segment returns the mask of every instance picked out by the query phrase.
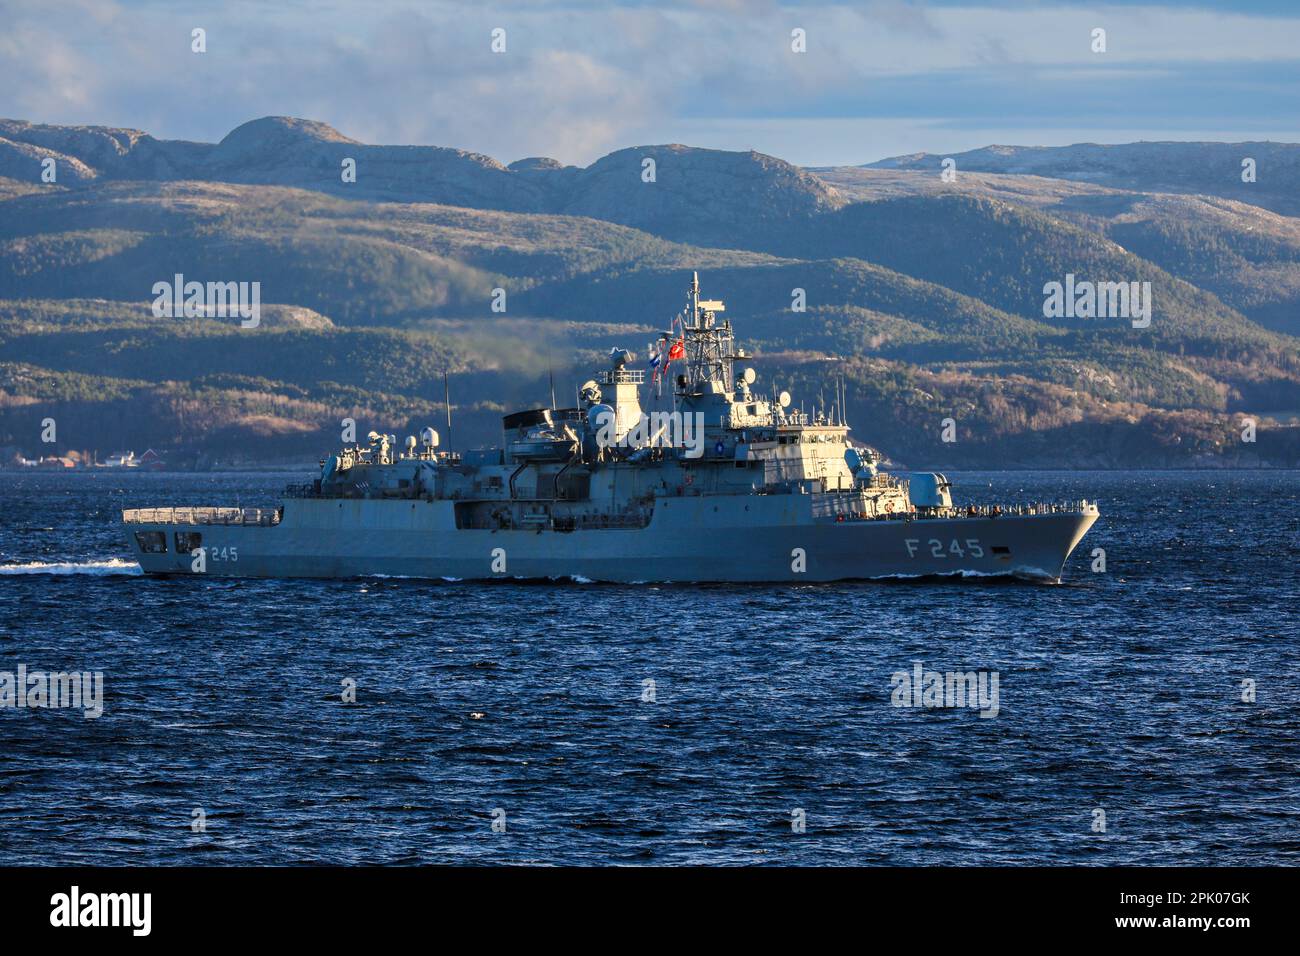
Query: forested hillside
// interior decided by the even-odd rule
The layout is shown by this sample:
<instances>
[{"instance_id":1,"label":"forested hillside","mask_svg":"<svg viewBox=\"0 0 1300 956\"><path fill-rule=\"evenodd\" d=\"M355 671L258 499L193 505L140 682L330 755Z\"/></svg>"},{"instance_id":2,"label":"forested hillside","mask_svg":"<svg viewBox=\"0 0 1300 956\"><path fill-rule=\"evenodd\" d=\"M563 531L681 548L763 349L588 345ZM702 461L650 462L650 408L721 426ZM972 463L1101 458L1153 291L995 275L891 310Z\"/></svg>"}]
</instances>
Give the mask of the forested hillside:
<instances>
[{"instance_id":1,"label":"forested hillside","mask_svg":"<svg viewBox=\"0 0 1300 956\"><path fill-rule=\"evenodd\" d=\"M709 296L722 298L765 388L788 388L807 405L832 390L828 376L844 374L854 437L909 465L946 467L1296 464L1300 457L1299 225L1283 212L1187 189L1142 191L1139 169L1074 183L1061 165L967 173L943 183L921 157L874 169L801 170L772 157L667 146L623 149L583 170L536 158L511 165L449 148L364 146L318 123L270 118L241 126L218 145L157 141L141 132L0 122L0 442L6 458L155 447L178 467L313 459L337 444L341 420L404 434L442 419L444 374L455 405L453 441L459 447L495 441L502 410L548 401L551 372L563 399L619 345L640 353L679 308L693 269ZM259 283L262 316L254 329L231 317L155 317L153 285L181 274L186 280ZM1151 324L1135 328L1129 316L1045 316L1045 285L1073 281L1151 283ZM940 442L942 419L957 421L958 441ZM42 158L55 157L58 180L42 182ZM58 441L43 444L41 422L58 421ZM1257 442L1241 441L1244 417L1257 420ZM340 162L356 159L356 183L340 178Z\"/></svg>"}]
</instances>

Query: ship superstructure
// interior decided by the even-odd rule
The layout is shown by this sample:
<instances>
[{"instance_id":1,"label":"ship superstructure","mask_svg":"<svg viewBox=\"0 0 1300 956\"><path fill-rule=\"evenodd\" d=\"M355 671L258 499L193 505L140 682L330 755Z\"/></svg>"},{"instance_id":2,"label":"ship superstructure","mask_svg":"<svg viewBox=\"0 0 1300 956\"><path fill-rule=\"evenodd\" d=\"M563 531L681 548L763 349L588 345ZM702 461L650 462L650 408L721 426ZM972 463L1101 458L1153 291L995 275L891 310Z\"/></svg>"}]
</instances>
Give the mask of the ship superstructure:
<instances>
[{"instance_id":1,"label":"ship superstructure","mask_svg":"<svg viewBox=\"0 0 1300 956\"><path fill-rule=\"evenodd\" d=\"M830 409L796 410L788 393L761 395L738 347L722 301L700 299L698 277L692 277L685 309L649 349L648 373L623 349L612 350L608 367L578 387L574 406L533 408L504 416L502 447L457 453L441 450L433 428L399 444L395 436L376 434L325 459L314 482L290 490L277 509L143 509L123 512L132 547L145 572L263 576L352 576L374 574L443 578L568 578L611 581L818 581L928 574L1023 574L1059 579L1066 558L1099 514L1090 503L954 508L947 478L930 473L904 477L880 470L876 453L851 444L841 396Z\"/></svg>"}]
</instances>

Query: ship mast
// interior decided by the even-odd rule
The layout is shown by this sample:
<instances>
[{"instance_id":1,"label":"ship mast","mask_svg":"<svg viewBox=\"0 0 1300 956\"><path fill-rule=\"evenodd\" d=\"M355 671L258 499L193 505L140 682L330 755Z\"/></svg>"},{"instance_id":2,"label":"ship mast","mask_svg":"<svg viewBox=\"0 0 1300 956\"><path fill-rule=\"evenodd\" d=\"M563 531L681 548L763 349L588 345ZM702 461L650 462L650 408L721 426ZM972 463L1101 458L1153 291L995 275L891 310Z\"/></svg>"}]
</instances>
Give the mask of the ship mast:
<instances>
[{"instance_id":1,"label":"ship mast","mask_svg":"<svg viewBox=\"0 0 1300 956\"><path fill-rule=\"evenodd\" d=\"M711 381L720 382L725 392L731 394L734 384L733 367L734 337L729 321L725 320L717 324L716 313L726 311L722 300L701 300L699 292L698 272L693 272L683 324L683 334L687 363L685 394L700 393L703 383Z\"/></svg>"}]
</instances>

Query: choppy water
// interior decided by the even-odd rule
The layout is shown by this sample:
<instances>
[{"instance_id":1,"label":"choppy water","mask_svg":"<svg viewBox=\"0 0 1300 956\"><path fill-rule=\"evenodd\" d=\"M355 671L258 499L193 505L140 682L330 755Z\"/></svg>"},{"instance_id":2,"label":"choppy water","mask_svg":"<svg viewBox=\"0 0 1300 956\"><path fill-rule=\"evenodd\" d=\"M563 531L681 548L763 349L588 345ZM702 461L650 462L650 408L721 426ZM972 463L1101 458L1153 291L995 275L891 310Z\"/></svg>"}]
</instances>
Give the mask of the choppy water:
<instances>
[{"instance_id":1,"label":"choppy water","mask_svg":"<svg viewBox=\"0 0 1300 956\"><path fill-rule=\"evenodd\" d=\"M959 493L979 500L1099 497L1103 514L1057 586L967 580L772 587L479 584L391 580L311 581L151 580L137 574L115 525L120 508L162 503L267 505L290 476L5 473L0 484L0 670L103 671L104 716L92 720L70 710L0 709L0 863L598 863L959 864L1038 863L1253 864L1300 861L1300 628L1300 475L1263 473L1027 473L957 476ZM998 671L999 713L891 706L891 675L919 661L929 669ZM1091 548L1106 548L1108 572L1091 573ZM341 702L343 680L356 680L357 704ZM1242 680L1256 681L1256 702L1242 702ZM806 833L791 832L793 811L805 813ZM205 813L206 833L191 830L195 808ZM1106 832L1092 832L1098 808L1106 812ZM495 810L504 811L505 833L492 830Z\"/></svg>"}]
</instances>

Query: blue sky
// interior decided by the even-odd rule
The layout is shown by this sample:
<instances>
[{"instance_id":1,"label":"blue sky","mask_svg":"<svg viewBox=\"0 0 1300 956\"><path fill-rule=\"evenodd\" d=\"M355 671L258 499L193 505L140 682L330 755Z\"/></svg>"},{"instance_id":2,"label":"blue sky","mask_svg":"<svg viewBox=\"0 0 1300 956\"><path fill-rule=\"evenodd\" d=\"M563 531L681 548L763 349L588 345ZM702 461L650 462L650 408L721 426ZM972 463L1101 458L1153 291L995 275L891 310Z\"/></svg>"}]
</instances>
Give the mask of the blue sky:
<instances>
[{"instance_id":1,"label":"blue sky","mask_svg":"<svg viewBox=\"0 0 1300 956\"><path fill-rule=\"evenodd\" d=\"M178 3L144 0L0 0L0 116L52 123L87 123L140 128L160 137L216 141L241 122L268 114L317 118L366 143L447 145L483 152L505 162L540 154L583 165L618 147L669 142L728 149L757 149L805 165L853 164L913 151L953 152L994 143L1038 145L1146 140L1300 140L1300 2L1156 4L922 3L882 0L843 4L760 0L658 0L651 2L524 0L503 3L399 2L395 0ZM190 33L197 26L207 30L207 53L191 53ZM491 53L491 30L506 29L506 53ZM807 53L791 52L791 30L806 31ZM1092 52L1092 30L1106 29L1107 52Z\"/></svg>"}]
</instances>

